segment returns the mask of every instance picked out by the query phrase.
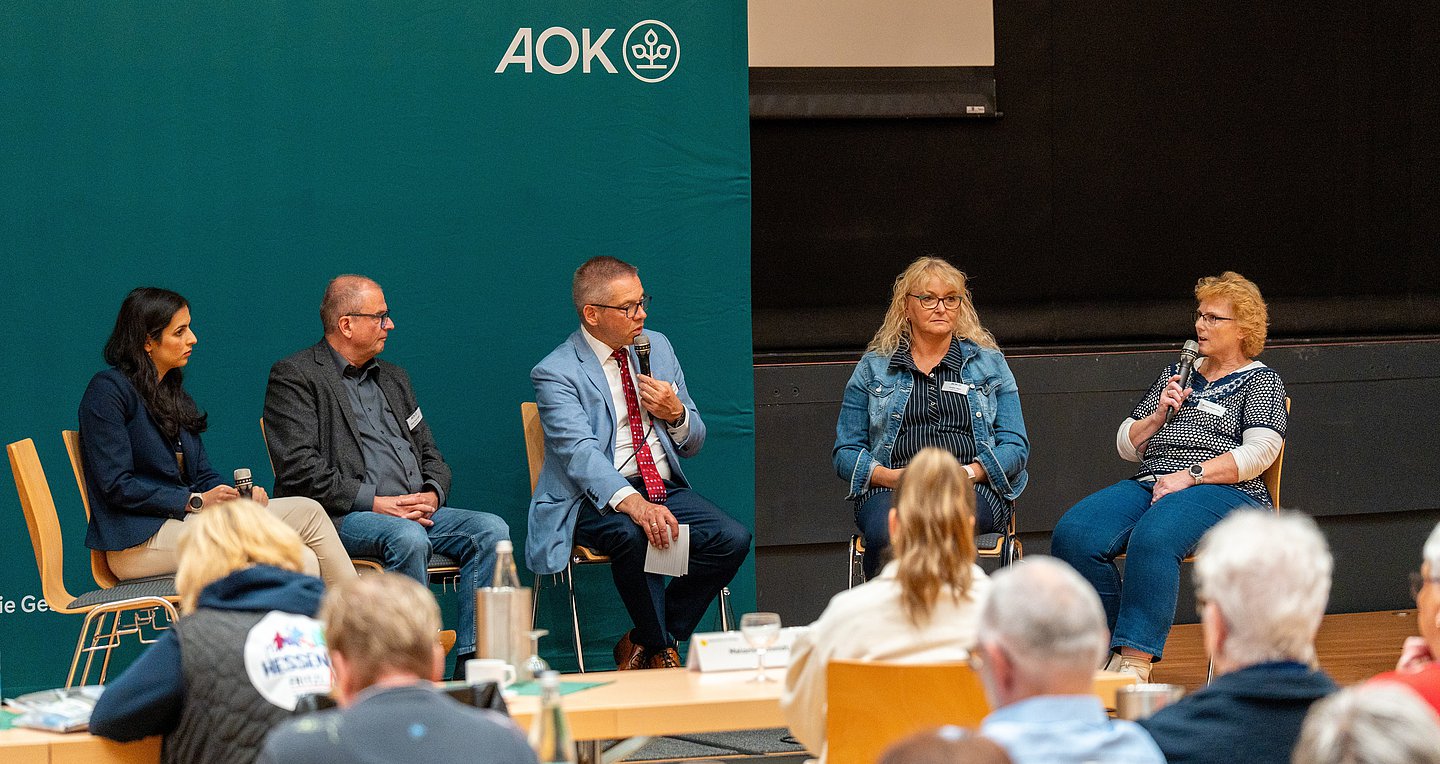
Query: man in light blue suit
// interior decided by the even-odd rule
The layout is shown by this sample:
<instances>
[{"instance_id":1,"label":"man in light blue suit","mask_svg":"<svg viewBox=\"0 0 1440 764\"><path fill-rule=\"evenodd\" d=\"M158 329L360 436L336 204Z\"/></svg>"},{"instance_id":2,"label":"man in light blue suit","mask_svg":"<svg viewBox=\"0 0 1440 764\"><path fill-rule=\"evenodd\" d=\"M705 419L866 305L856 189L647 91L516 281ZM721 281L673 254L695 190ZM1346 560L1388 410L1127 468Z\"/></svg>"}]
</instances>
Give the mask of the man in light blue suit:
<instances>
[{"instance_id":1,"label":"man in light blue suit","mask_svg":"<svg viewBox=\"0 0 1440 764\"><path fill-rule=\"evenodd\" d=\"M685 384L683 371L667 338L650 331L649 375L631 345L643 330L648 300L635 267L610 256L588 259L575 273L572 292L581 327L530 372L545 436L545 460L530 506L526 562L535 573L548 574L564 570L573 543L590 547L612 558L612 577L635 627L618 642L614 654L618 669L679 667L677 643L688 639L713 598L727 585L749 552L750 532L690 487L680 467L680 458L695 455L704 443L706 428ZM679 537L679 524L690 526L689 574L671 579L643 571L648 546L666 548Z\"/></svg>"}]
</instances>

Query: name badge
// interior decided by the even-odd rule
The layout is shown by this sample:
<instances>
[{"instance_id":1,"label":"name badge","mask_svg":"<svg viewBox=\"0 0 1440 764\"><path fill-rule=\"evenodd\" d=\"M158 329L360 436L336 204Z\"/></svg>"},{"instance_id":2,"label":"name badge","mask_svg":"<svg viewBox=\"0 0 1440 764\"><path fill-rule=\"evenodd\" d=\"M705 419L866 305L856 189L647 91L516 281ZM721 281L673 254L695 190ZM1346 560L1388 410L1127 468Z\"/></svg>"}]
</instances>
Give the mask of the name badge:
<instances>
[{"instance_id":1,"label":"name badge","mask_svg":"<svg viewBox=\"0 0 1440 764\"><path fill-rule=\"evenodd\" d=\"M942 385L942 391L961 394L967 394L971 386L965 383L960 383L952 381L945 381Z\"/></svg>"},{"instance_id":2,"label":"name badge","mask_svg":"<svg viewBox=\"0 0 1440 764\"><path fill-rule=\"evenodd\" d=\"M1225 416L1228 412L1227 408L1210 400L1205 399L1201 399L1196 401L1196 407L1201 411L1214 416L1219 417Z\"/></svg>"},{"instance_id":3,"label":"name badge","mask_svg":"<svg viewBox=\"0 0 1440 764\"><path fill-rule=\"evenodd\" d=\"M407 426L409 430L414 430L417 425L422 421L423 417L421 410L419 407L406 419Z\"/></svg>"}]
</instances>

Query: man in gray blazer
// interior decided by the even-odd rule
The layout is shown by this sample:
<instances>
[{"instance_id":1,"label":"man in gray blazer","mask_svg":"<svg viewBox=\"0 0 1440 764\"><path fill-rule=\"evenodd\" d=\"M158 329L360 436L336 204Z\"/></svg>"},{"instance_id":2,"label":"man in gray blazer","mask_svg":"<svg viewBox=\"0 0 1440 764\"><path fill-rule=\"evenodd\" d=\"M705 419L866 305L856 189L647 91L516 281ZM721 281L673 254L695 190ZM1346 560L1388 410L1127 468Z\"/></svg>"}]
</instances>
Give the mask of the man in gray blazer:
<instances>
[{"instance_id":1,"label":"man in gray blazer","mask_svg":"<svg viewBox=\"0 0 1440 764\"><path fill-rule=\"evenodd\" d=\"M622 638L613 652L618 669L678 667L677 642L688 640L710 603L730 581L749 552L750 531L690 487L679 460L697 453L705 441L706 427L688 391L679 362L666 336L650 331L650 369L642 368L631 345L644 326L648 301L634 265L602 255L585 262L576 272L571 290L581 326L530 372L545 436L545 459L530 506L526 552L528 567L540 574L564 571L572 543L583 544L611 557L612 578L636 628ZM666 548L679 538L679 524L688 524L690 537L689 573L670 580L644 570L648 547Z\"/></svg>"},{"instance_id":2,"label":"man in gray blazer","mask_svg":"<svg viewBox=\"0 0 1440 764\"><path fill-rule=\"evenodd\" d=\"M276 475L275 492L278 496L309 496L320 502L336 522L340 538L350 554L380 558L387 569L399 571L424 584L431 551L456 559L461 565L458 589L457 675L475 651L475 589L490 584L496 542L508 538L508 525L495 515L446 506L451 477L404 369L377 358L393 325L380 285L364 276L341 275L330 282L321 305L324 339L274 364L270 373L264 409L269 451Z\"/></svg>"}]
</instances>

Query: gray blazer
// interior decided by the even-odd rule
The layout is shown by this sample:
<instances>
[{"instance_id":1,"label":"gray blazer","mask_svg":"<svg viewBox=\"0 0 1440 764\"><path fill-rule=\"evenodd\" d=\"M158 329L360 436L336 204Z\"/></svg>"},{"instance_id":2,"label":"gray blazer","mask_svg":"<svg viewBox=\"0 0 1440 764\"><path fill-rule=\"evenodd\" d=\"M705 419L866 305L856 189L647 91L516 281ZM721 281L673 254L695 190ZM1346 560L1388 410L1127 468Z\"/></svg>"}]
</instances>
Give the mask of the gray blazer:
<instances>
[{"instance_id":1,"label":"gray blazer","mask_svg":"<svg viewBox=\"0 0 1440 764\"><path fill-rule=\"evenodd\" d=\"M264 417L269 453L276 477L274 489L275 496L305 496L317 500L334 517L350 512L366 474L354 413L327 342L323 340L275 363L270 372L264 404ZM377 381L417 456L423 480L438 485L446 496L450 492L451 474L420 411L407 373L396 365L377 359L379 370ZM418 419L411 427L405 419Z\"/></svg>"}]
</instances>

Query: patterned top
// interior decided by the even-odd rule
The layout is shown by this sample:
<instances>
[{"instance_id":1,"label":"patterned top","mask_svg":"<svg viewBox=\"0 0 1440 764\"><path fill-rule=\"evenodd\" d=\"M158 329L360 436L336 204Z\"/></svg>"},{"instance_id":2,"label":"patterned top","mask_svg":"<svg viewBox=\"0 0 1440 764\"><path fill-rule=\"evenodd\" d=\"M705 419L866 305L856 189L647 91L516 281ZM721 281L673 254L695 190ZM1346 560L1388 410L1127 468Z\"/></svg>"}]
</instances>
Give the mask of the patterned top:
<instances>
[{"instance_id":1,"label":"patterned top","mask_svg":"<svg viewBox=\"0 0 1440 764\"><path fill-rule=\"evenodd\" d=\"M963 356L960 342L952 341L946 353L929 374L921 372L915 364L908 343L902 343L892 356L891 367L909 369L914 379L914 386L903 413L902 423L893 448L891 463L897 469L907 465L923 448L931 446L942 448L954 455L962 465L975 460L975 446L966 386L960 374Z\"/></svg>"},{"instance_id":2,"label":"patterned top","mask_svg":"<svg viewBox=\"0 0 1440 764\"><path fill-rule=\"evenodd\" d=\"M1284 404L1286 393L1281 377L1270 367L1256 361L1217 380L1208 380L1197 371L1191 379L1191 394L1169 422L1153 435L1145 448L1143 462L1147 470L1136 475L1133 480L1177 472L1242 446L1242 433L1249 428L1261 427L1273 430L1284 438L1288 424L1288 415ZM1178 372L1178 363L1167 366L1129 415L1138 421L1154 412L1169 378ZM1264 505L1273 503L1262 478L1258 476L1236 484L1237 488Z\"/></svg>"}]
</instances>

